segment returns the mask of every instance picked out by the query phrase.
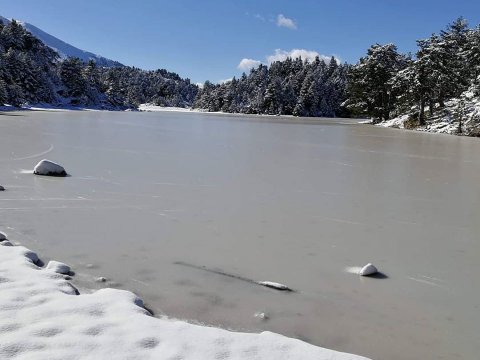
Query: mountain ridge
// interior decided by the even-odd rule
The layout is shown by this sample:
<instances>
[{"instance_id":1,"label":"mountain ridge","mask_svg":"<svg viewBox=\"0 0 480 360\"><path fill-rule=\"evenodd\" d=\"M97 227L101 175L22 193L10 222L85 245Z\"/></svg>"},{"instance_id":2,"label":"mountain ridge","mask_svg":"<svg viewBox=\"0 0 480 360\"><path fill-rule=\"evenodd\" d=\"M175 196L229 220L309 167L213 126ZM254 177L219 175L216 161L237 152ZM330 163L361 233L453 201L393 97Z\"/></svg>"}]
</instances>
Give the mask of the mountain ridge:
<instances>
[{"instance_id":1,"label":"mountain ridge","mask_svg":"<svg viewBox=\"0 0 480 360\"><path fill-rule=\"evenodd\" d=\"M100 55L84 50L78 48L46 32L32 24L19 20L15 20L36 37L49 47L56 51L60 56L61 58L76 57L81 59L82 61L87 62L90 60L94 60L98 66L107 67L114 67L125 66L117 61L109 59ZM0 20L7 24L10 20L0 15Z\"/></svg>"}]
</instances>

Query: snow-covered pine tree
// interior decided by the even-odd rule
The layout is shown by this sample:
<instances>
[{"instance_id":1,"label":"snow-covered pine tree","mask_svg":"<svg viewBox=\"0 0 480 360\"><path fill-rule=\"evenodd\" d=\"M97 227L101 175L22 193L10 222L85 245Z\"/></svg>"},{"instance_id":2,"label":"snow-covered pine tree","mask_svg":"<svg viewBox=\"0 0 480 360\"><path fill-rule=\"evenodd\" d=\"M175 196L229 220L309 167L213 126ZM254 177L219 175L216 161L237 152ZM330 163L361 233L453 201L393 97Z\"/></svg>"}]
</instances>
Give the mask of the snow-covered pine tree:
<instances>
[{"instance_id":1,"label":"snow-covered pine tree","mask_svg":"<svg viewBox=\"0 0 480 360\"><path fill-rule=\"evenodd\" d=\"M371 46L367 52L367 56L363 57L351 70L349 76L349 98L347 105L354 113L361 114L367 114L373 117L375 121L389 119L390 113L394 108L395 104L395 95L393 92L392 80L397 73L406 67L407 61L407 56L398 53L397 48L394 44L388 44L384 45L376 44Z\"/></svg>"}]
</instances>

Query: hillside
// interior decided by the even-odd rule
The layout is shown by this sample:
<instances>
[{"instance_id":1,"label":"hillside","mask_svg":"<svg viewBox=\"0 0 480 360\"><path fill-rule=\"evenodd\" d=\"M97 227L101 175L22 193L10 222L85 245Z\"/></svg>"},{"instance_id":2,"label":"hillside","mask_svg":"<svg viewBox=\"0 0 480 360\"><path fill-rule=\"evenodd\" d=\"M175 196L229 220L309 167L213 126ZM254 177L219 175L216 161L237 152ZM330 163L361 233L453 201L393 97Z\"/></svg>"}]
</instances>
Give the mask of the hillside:
<instances>
[{"instance_id":1,"label":"hillside","mask_svg":"<svg viewBox=\"0 0 480 360\"><path fill-rule=\"evenodd\" d=\"M110 67L117 66L123 66L121 63L81 49L69 44L58 38L27 22L16 21L21 25L29 32L48 46L57 52L62 59L70 57L76 57L85 62L91 60L95 61L98 66ZM9 19L0 16L0 20L5 24L10 23Z\"/></svg>"},{"instance_id":2,"label":"hillside","mask_svg":"<svg viewBox=\"0 0 480 360\"><path fill-rule=\"evenodd\" d=\"M101 57L91 58L87 61L78 57L64 57L28 30L28 26L12 20L4 24L0 22L0 105L5 104L19 106L43 103L61 107L68 106L87 107L112 110L117 109L137 108L142 102L162 106L188 107L192 105L198 90L197 86L191 83L189 79L183 79L177 74L163 69L148 71L126 66L105 66L110 60ZM60 40L51 37L59 44L66 44ZM63 49L77 49L66 45ZM86 56L90 53L84 52L82 54Z\"/></svg>"}]
</instances>

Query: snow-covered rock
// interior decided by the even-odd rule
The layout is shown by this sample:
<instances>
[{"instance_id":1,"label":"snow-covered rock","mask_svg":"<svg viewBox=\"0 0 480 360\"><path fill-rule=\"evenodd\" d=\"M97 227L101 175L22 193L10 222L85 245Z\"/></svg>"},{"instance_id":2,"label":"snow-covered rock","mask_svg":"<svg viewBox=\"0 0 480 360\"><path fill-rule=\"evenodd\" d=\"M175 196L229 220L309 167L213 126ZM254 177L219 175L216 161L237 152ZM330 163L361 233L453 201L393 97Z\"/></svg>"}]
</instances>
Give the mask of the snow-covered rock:
<instances>
[{"instance_id":1,"label":"snow-covered rock","mask_svg":"<svg viewBox=\"0 0 480 360\"><path fill-rule=\"evenodd\" d=\"M34 174L39 175L50 176L65 177L67 174L64 168L60 165L49 160L45 159L43 159L35 166L34 170Z\"/></svg>"},{"instance_id":2,"label":"snow-covered rock","mask_svg":"<svg viewBox=\"0 0 480 360\"><path fill-rule=\"evenodd\" d=\"M95 279L96 282L103 283L107 281L108 280L104 277L99 277Z\"/></svg>"},{"instance_id":3,"label":"snow-covered rock","mask_svg":"<svg viewBox=\"0 0 480 360\"><path fill-rule=\"evenodd\" d=\"M10 241L6 240L3 241L2 242L1 240L0 245L5 246L13 246L13 245Z\"/></svg>"},{"instance_id":4,"label":"snow-covered rock","mask_svg":"<svg viewBox=\"0 0 480 360\"><path fill-rule=\"evenodd\" d=\"M46 269L50 270L57 273L67 275L70 273L70 266L67 265L61 262L56 261L52 260L47 264Z\"/></svg>"},{"instance_id":5,"label":"snow-covered rock","mask_svg":"<svg viewBox=\"0 0 480 360\"><path fill-rule=\"evenodd\" d=\"M1 184L0 187L0 191L5 191L5 189Z\"/></svg>"},{"instance_id":6,"label":"snow-covered rock","mask_svg":"<svg viewBox=\"0 0 480 360\"><path fill-rule=\"evenodd\" d=\"M378 273L378 271L376 267L373 264L369 263L363 267L359 272L359 275L364 276L374 275L374 274Z\"/></svg>"},{"instance_id":7,"label":"snow-covered rock","mask_svg":"<svg viewBox=\"0 0 480 360\"><path fill-rule=\"evenodd\" d=\"M257 283L260 285L278 290L283 291L292 291L292 289L287 286L283 284L278 283L269 281L258 281Z\"/></svg>"},{"instance_id":8,"label":"snow-covered rock","mask_svg":"<svg viewBox=\"0 0 480 360\"><path fill-rule=\"evenodd\" d=\"M62 276L32 265L25 257L30 251L20 246L0 247L0 326L1 332L0 359L121 359L178 359L193 360L222 359L227 360L248 359L367 360L363 357L334 351L315 346L299 340L268 332L258 334L233 332L221 329L201 326L166 318L153 318L141 305L141 300L134 294L127 291L107 288L88 294L79 294Z\"/></svg>"},{"instance_id":9,"label":"snow-covered rock","mask_svg":"<svg viewBox=\"0 0 480 360\"><path fill-rule=\"evenodd\" d=\"M7 240L7 234L3 232L0 232L0 241L4 241Z\"/></svg>"}]
</instances>

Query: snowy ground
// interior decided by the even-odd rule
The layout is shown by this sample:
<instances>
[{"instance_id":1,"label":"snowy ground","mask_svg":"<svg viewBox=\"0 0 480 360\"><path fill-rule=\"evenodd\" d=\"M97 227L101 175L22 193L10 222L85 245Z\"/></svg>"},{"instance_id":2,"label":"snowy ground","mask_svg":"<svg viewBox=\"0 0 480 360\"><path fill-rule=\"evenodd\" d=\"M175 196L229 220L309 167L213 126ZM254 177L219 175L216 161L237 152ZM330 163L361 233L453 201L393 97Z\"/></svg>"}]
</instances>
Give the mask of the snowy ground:
<instances>
[{"instance_id":1,"label":"snowy ground","mask_svg":"<svg viewBox=\"0 0 480 360\"><path fill-rule=\"evenodd\" d=\"M33 105L24 105L20 108L10 105L6 105L0 106L0 111L4 112L13 111L29 110L34 111L103 111L104 109L99 108L77 107L69 105L62 105L57 107L50 104L35 104Z\"/></svg>"},{"instance_id":2,"label":"snowy ground","mask_svg":"<svg viewBox=\"0 0 480 360\"><path fill-rule=\"evenodd\" d=\"M367 358L325 349L300 341L269 332L257 334L237 333L215 328L200 326L165 318L160 319L152 317L143 307L142 300L131 292L106 288L90 294L78 295L78 291L67 281L68 277L38 266L39 262L36 254L22 246L13 246L5 240L0 247L0 330L1 337L0 352L1 359L134 359L275 359L358 360Z\"/></svg>"},{"instance_id":3,"label":"snowy ground","mask_svg":"<svg viewBox=\"0 0 480 360\"><path fill-rule=\"evenodd\" d=\"M437 110L433 117L427 118L426 125L417 127L416 130L435 133L440 133L460 135L478 136L480 133L480 97L474 97L473 92L465 92L462 96L465 106L461 132L459 132L459 123L455 114L458 110L459 103L460 99L454 99L446 103L445 109L441 110ZM396 118L378 123L379 126L405 129L405 122L409 119L409 115L403 115Z\"/></svg>"},{"instance_id":4,"label":"snowy ground","mask_svg":"<svg viewBox=\"0 0 480 360\"><path fill-rule=\"evenodd\" d=\"M138 108L138 110L142 111L153 112L161 111L180 112L201 112L198 110L189 108L171 107L166 107L158 106L151 104L140 104Z\"/></svg>"}]
</instances>

